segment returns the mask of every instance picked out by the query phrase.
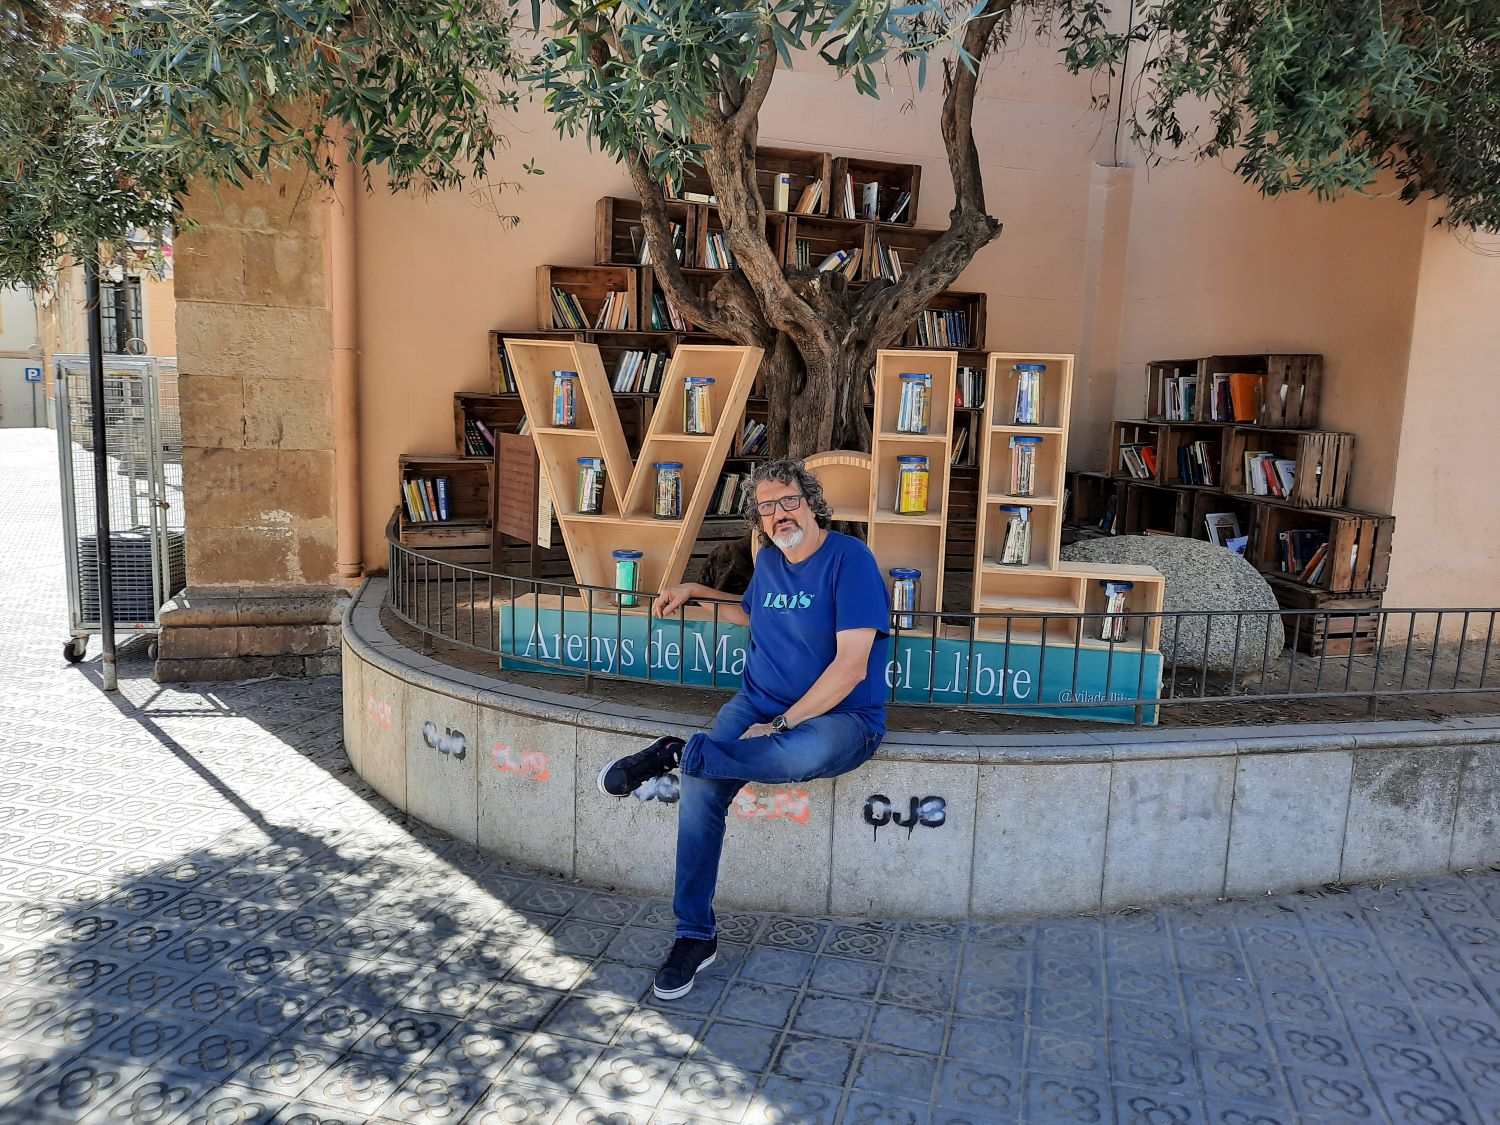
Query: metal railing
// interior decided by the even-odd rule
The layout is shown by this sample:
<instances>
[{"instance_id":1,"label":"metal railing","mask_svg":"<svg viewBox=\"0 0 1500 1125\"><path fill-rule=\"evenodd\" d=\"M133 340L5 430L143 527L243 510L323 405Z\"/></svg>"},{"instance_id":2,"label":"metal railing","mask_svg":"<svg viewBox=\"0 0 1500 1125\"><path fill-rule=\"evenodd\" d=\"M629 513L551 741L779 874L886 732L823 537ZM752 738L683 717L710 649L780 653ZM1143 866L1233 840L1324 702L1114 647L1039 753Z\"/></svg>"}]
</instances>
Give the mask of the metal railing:
<instances>
[{"instance_id":1,"label":"metal railing","mask_svg":"<svg viewBox=\"0 0 1500 1125\"><path fill-rule=\"evenodd\" d=\"M916 614L912 627L891 629L893 660L919 665L915 677L897 665L887 678L892 704L1063 716L1107 709L1126 722L1154 721L1159 707L1231 706L1223 721L1247 721L1245 705L1266 705L1270 719L1298 702L1343 700L1361 703L1372 716L1382 702L1415 697L1495 694L1500 701L1500 660L1492 660L1499 608L1464 609L1270 610L1125 613L1123 640L1103 640L1102 613ZM638 592L636 613L617 613L615 589L515 576L449 562L402 546L391 532L388 609L420 634L492 657L511 669L564 672L584 677L732 691L739 676L718 658L739 628L721 620L722 603L705 602L695 616L655 617L655 594ZM678 653L677 661L626 672L620 655L642 643ZM690 675L689 650L714 654L698 676ZM999 651L999 662L986 664L984 654ZM939 664L955 674L942 680Z\"/></svg>"}]
</instances>

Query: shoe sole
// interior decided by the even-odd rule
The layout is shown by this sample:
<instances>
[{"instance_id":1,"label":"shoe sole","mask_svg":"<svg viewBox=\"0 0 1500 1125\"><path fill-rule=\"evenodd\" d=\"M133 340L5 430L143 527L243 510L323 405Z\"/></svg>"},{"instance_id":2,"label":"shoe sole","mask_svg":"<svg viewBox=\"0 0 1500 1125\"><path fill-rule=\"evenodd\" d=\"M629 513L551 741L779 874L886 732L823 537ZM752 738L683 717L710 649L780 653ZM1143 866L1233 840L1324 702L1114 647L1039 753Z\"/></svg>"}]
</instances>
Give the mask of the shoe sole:
<instances>
[{"instance_id":1,"label":"shoe sole","mask_svg":"<svg viewBox=\"0 0 1500 1125\"><path fill-rule=\"evenodd\" d=\"M694 978L690 978L687 983L676 989L670 990L664 990L653 983L653 993L659 999L674 999L682 997L693 989L697 973L715 963L716 959L716 952L703 961L694 972Z\"/></svg>"},{"instance_id":2,"label":"shoe sole","mask_svg":"<svg viewBox=\"0 0 1500 1125\"><path fill-rule=\"evenodd\" d=\"M601 770L597 779L597 787L602 794L612 797L620 797L606 789L604 781L605 775L614 763L609 761Z\"/></svg>"}]
</instances>

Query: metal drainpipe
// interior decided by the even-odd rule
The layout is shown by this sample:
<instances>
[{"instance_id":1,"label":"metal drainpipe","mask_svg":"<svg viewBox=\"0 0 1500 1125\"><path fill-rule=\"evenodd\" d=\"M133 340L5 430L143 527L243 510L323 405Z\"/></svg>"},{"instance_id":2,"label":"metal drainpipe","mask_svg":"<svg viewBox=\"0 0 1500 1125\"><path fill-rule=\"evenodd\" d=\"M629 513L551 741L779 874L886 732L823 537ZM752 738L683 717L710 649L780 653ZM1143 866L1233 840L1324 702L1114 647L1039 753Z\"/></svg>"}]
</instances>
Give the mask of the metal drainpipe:
<instances>
[{"instance_id":1,"label":"metal drainpipe","mask_svg":"<svg viewBox=\"0 0 1500 1125\"><path fill-rule=\"evenodd\" d=\"M359 372L356 231L356 204L360 189L351 160L345 152L340 161L335 182L335 195L330 208L330 290L333 352L332 383L335 494L336 571L340 583L353 586L363 579L359 438Z\"/></svg>"}]
</instances>

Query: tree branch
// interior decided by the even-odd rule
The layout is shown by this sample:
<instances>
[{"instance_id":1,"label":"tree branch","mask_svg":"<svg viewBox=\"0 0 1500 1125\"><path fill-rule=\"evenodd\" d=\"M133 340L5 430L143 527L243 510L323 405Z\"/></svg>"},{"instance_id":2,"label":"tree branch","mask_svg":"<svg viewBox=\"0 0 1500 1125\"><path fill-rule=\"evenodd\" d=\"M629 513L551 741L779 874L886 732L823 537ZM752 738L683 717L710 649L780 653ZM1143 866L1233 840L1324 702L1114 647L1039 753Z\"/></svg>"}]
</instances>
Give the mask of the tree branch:
<instances>
[{"instance_id":1,"label":"tree branch","mask_svg":"<svg viewBox=\"0 0 1500 1125\"><path fill-rule=\"evenodd\" d=\"M742 88L743 95L737 108L730 120L731 127L741 136L758 125L758 116L771 86L777 66L777 54L771 33L768 29L763 31L754 75Z\"/></svg>"}]
</instances>

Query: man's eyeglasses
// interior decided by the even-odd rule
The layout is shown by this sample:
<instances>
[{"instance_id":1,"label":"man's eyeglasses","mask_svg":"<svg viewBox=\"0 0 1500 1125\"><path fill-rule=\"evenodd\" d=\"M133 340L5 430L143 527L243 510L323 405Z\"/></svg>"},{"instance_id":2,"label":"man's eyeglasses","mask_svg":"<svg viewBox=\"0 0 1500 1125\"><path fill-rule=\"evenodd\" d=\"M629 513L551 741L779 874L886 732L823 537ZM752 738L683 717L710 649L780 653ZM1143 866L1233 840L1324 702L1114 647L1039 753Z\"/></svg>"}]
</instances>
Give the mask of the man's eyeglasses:
<instances>
[{"instance_id":1,"label":"man's eyeglasses","mask_svg":"<svg viewBox=\"0 0 1500 1125\"><path fill-rule=\"evenodd\" d=\"M785 512L792 512L800 507L804 498L801 494L790 494L776 499L757 503L756 509L761 517L768 517L774 514L778 506Z\"/></svg>"}]
</instances>

